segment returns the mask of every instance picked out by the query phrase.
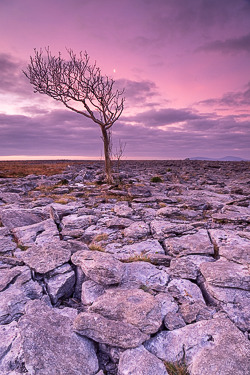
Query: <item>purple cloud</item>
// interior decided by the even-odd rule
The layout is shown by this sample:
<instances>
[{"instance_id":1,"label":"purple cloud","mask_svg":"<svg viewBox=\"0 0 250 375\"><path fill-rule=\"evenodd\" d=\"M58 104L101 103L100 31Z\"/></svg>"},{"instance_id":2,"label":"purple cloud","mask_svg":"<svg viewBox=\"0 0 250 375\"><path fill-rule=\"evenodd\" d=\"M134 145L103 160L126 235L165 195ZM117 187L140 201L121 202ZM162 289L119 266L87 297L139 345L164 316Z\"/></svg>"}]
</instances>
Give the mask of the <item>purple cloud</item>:
<instances>
[{"instance_id":1,"label":"purple cloud","mask_svg":"<svg viewBox=\"0 0 250 375\"><path fill-rule=\"evenodd\" d=\"M223 41L221 40L216 40L212 42L206 43L195 50L195 52L209 51L214 52L220 52L230 54L234 54L244 52L250 53L250 33L237 38L230 38Z\"/></svg>"},{"instance_id":2,"label":"purple cloud","mask_svg":"<svg viewBox=\"0 0 250 375\"><path fill-rule=\"evenodd\" d=\"M225 94L220 98L213 98L198 102L197 104L200 104L210 106L215 106L228 107L232 107L236 108L242 106L249 106L250 104L250 81L246 86L245 85L246 89L245 91L235 92L229 92Z\"/></svg>"}]
</instances>

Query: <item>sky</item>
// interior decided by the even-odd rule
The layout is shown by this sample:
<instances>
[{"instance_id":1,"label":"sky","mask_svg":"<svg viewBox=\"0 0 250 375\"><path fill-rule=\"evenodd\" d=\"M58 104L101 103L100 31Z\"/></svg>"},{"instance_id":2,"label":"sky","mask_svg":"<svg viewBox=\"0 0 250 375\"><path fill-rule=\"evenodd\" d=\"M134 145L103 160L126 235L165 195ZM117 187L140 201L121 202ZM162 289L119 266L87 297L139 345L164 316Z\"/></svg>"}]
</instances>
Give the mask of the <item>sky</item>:
<instances>
[{"instance_id":1,"label":"sky","mask_svg":"<svg viewBox=\"0 0 250 375\"><path fill-rule=\"evenodd\" d=\"M124 87L125 104L122 115L112 128L113 154L119 150L119 141L125 146L124 159L180 159L199 156L217 158L229 155L250 159L250 0L66 0L0 0L0 159L76 158L103 159L103 148L100 127L89 119L68 109L61 103L45 95L36 93L22 71L26 69L35 48L39 50L49 47L52 55L58 56L60 51L63 59L68 60L67 48L77 53L87 51L92 63L96 62L103 74L115 80L118 87Z\"/></svg>"}]
</instances>

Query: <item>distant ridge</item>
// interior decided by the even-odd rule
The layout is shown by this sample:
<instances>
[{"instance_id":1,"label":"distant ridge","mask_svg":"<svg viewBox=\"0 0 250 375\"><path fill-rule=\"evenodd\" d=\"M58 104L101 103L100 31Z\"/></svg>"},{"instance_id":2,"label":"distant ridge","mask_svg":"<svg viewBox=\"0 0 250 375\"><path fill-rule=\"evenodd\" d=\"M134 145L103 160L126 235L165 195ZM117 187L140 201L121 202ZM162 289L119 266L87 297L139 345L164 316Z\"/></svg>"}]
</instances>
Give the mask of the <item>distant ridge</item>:
<instances>
[{"instance_id":1,"label":"distant ridge","mask_svg":"<svg viewBox=\"0 0 250 375\"><path fill-rule=\"evenodd\" d=\"M205 160L210 161L249 161L248 159L240 158L241 157L229 156L224 156L226 157L219 158L215 158L199 157L193 157L188 159L191 160L202 160L207 161Z\"/></svg>"}]
</instances>

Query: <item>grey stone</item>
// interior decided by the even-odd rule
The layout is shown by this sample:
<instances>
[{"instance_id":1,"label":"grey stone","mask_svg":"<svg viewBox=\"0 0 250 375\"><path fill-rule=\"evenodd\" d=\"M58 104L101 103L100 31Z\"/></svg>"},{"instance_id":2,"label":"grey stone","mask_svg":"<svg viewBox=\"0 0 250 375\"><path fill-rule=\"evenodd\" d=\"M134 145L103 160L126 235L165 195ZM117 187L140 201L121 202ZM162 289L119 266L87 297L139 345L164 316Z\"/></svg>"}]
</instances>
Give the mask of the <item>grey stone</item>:
<instances>
[{"instance_id":1,"label":"grey stone","mask_svg":"<svg viewBox=\"0 0 250 375\"><path fill-rule=\"evenodd\" d=\"M97 298L95 302L90 306L89 311L100 314L109 319L121 321L132 324L138 328L143 332L149 334L157 332L162 322L160 306L157 300L150 294L143 291L144 290L137 289L123 290L115 289L113 290L106 290L104 294Z\"/></svg>"},{"instance_id":2,"label":"grey stone","mask_svg":"<svg viewBox=\"0 0 250 375\"><path fill-rule=\"evenodd\" d=\"M145 197L151 197L151 192L149 188L144 186L137 186L135 185L128 189L128 191L130 196L135 197L140 197L138 198Z\"/></svg>"},{"instance_id":3,"label":"grey stone","mask_svg":"<svg viewBox=\"0 0 250 375\"><path fill-rule=\"evenodd\" d=\"M9 204L14 204L12 203L16 202L20 201L20 195L18 193L4 192L0 192L0 201L1 199L4 203Z\"/></svg>"},{"instance_id":4,"label":"grey stone","mask_svg":"<svg viewBox=\"0 0 250 375\"><path fill-rule=\"evenodd\" d=\"M7 375L7 369L4 368L5 357L10 350L11 347L17 336L18 332L17 326L17 322L14 321L9 324L4 325L0 325L0 338L1 336L0 345L0 374L4 374L3 370L6 370L6 375Z\"/></svg>"},{"instance_id":5,"label":"grey stone","mask_svg":"<svg viewBox=\"0 0 250 375\"><path fill-rule=\"evenodd\" d=\"M213 263L202 263L200 267L202 273L207 283L218 287L231 288L236 288L244 290L250 291L250 273L247 265L238 264L234 262L225 260L223 258Z\"/></svg>"},{"instance_id":6,"label":"grey stone","mask_svg":"<svg viewBox=\"0 0 250 375\"><path fill-rule=\"evenodd\" d=\"M160 254L164 255L164 251L162 247L157 240L153 240L149 239L148 240L136 243L130 245L126 245L122 246L121 244L117 243L108 244L105 249L105 251L112 254L115 258L123 260L128 260L129 258L138 257L148 257L152 254Z\"/></svg>"},{"instance_id":7,"label":"grey stone","mask_svg":"<svg viewBox=\"0 0 250 375\"><path fill-rule=\"evenodd\" d=\"M209 231L211 239L217 249L218 255L232 261L243 264L250 264L250 250L249 252L250 244L250 239L242 237L234 232L236 231L216 229L210 229Z\"/></svg>"},{"instance_id":8,"label":"grey stone","mask_svg":"<svg viewBox=\"0 0 250 375\"><path fill-rule=\"evenodd\" d=\"M14 235L17 239L20 244L24 246L32 246L35 242L35 244L40 245L59 240L59 233L56 225L52 219L48 219L36 224L31 225L23 227L15 228L12 231Z\"/></svg>"},{"instance_id":9,"label":"grey stone","mask_svg":"<svg viewBox=\"0 0 250 375\"><path fill-rule=\"evenodd\" d=\"M250 208L248 207L241 207L232 205L228 206L229 205L222 207L221 213L216 213L212 215L213 220L217 222L232 222L236 224L241 223L250 223Z\"/></svg>"},{"instance_id":10,"label":"grey stone","mask_svg":"<svg viewBox=\"0 0 250 375\"><path fill-rule=\"evenodd\" d=\"M29 299L25 294L23 290L14 285L11 285L10 287L0 293L0 324L7 324L13 321L14 320L18 320L23 313L24 313L24 309L25 305Z\"/></svg>"},{"instance_id":11,"label":"grey stone","mask_svg":"<svg viewBox=\"0 0 250 375\"><path fill-rule=\"evenodd\" d=\"M114 213L115 211L116 215L123 217L127 217L128 218L132 216L133 212L133 210L128 206L128 202L123 202L120 204L116 204L114 208Z\"/></svg>"},{"instance_id":12,"label":"grey stone","mask_svg":"<svg viewBox=\"0 0 250 375\"><path fill-rule=\"evenodd\" d=\"M186 224L176 224L161 220L153 220L150 225L152 234L153 234L153 237L159 241L162 241L167 238L172 237L188 234L193 234L197 231L192 225Z\"/></svg>"},{"instance_id":13,"label":"grey stone","mask_svg":"<svg viewBox=\"0 0 250 375\"><path fill-rule=\"evenodd\" d=\"M184 304L180 305L179 311L183 318L185 322L185 323L189 324L194 322L196 321L212 319L212 318L216 311L214 309L207 307L204 303L200 301L195 301L197 302L186 303L182 303Z\"/></svg>"},{"instance_id":14,"label":"grey stone","mask_svg":"<svg viewBox=\"0 0 250 375\"><path fill-rule=\"evenodd\" d=\"M180 303L196 301L198 300L204 302L204 300L201 291L197 285L188 280L182 279L174 279L168 284L167 289L174 298Z\"/></svg>"},{"instance_id":15,"label":"grey stone","mask_svg":"<svg viewBox=\"0 0 250 375\"><path fill-rule=\"evenodd\" d=\"M177 312L168 312L165 317L164 320L164 324L167 329L171 331L185 326L186 324L181 314Z\"/></svg>"},{"instance_id":16,"label":"grey stone","mask_svg":"<svg viewBox=\"0 0 250 375\"><path fill-rule=\"evenodd\" d=\"M169 375L162 361L148 351L141 345L137 348L133 349L129 349L125 351L121 354L120 360L118 368L118 375L160 375Z\"/></svg>"},{"instance_id":17,"label":"grey stone","mask_svg":"<svg viewBox=\"0 0 250 375\"><path fill-rule=\"evenodd\" d=\"M170 207L166 206L166 207L161 208L156 212L156 216L164 217L169 218L177 218L192 219L196 218L199 214L199 212L192 210L181 209L178 207Z\"/></svg>"},{"instance_id":18,"label":"grey stone","mask_svg":"<svg viewBox=\"0 0 250 375\"><path fill-rule=\"evenodd\" d=\"M31 298L32 299L41 298L42 294L42 288L37 282L32 280L31 276L31 272L29 268L25 266L21 267L15 267L11 269L7 270L1 270L2 290L0 294L0 324L8 324L13 320L17 320L23 314L25 305L27 301Z\"/></svg>"},{"instance_id":19,"label":"grey stone","mask_svg":"<svg viewBox=\"0 0 250 375\"><path fill-rule=\"evenodd\" d=\"M175 313L177 312L179 307L178 306L173 297L170 293L165 291L164 293L158 293L155 297L155 299L159 302L161 311L162 321L166 315L171 312L171 313Z\"/></svg>"},{"instance_id":20,"label":"grey stone","mask_svg":"<svg viewBox=\"0 0 250 375\"><path fill-rule=\"evenodd\" d=\"M62 308L55 308L54 311L55 311L59 314L63 316L65 316L69 318L71 322L72 327L73 325L73 323L78 314L78 313L77 309L72 308L68 307L64 307ZM50 307L52 307L51 305Z\"/></svg>"},{"instance_id":21,"label":"grey stone","mask_svg":"<svg viewBox=\"0 0 250 375\"><path fill-rule=\"evenodd\" d=\"M130 226L133 222L134 221L128 218L119 217L115 217L110 220L107 221L106 224L108 228L123 229Z\"/></svg>"},{"instance_id":22,"label":"grey stone","mask_svg":"<svg viewBox=\"0 0 250 375\"><path fill-rule=\"evenodd\" d=\"M49 277L45 277L45 281L47 288L48 293L53 304L56 304L59 299L62 298L67 298L71 296L73 294L75 282L75 274L70 265L66 263L65 265L60 266L53 270L54 275L49 275Z\"/></svg>"},{"instance_id":23,"label":"grey stone","mask_svg":"<svg viewBox=\"0 0 250 375\"><path fill-rule=\"evenodd\" d=\"M116 346L124 348L130 348L137 347L150 337L141 331L133 325L129 323L108 319L99 314L95 313L87 313L83 312L78 315L75 320L74 325L74 331L78 333L79 335L86 336L100 343L108 344L112 346Z\"/></svg>"},{"instance_id":24,"label":"grey stone","mask_svg":"<svg viewBox=\"0 0 250 375\"><path fill-rule=\"evenodd\" d=\"M99 242L108 238L109 234L116 232L116 231L111 229L95 226L97 225L91 225L91 226L87 228L84 232L83 236L81 237L84 242L88 244L92 242Z\"/></svg>"},{"instance_id":25,"label":"grey stone","mask_svg":"<svg viewBox=\"0 0 250 375\"><path fill-rule=\"evenodd\" d=\"M158 269L157 267L147 262L140 261L138 262L134 262L126 264L126 270L122 280L121 285L130 288L138 288L143 287L155 290L156 291L164 291L167 284L169 280L169 275L163 270Z\"/></svg>"},{"instance_id":26,"label":"grey stone","mask_svg":"<svg viewBox=\"0 0 250 375\"><path fill-rule=\"evenodd\" d=\"M22 227L28 225L30 225L41 222L43 219L30 210L28 210L22 209L24 210L17 209L11 210L13 209L6 209L2 211L0 215L2 224L10 229L12 229L18 227Z\"/></svg>"},{"instance_id":27,"label":"grey stone","mask_svg":"<svg viewBox=\"0 0 250 375\"><path fill-rule=\"evenodd\" d=\"M103 294L105 290L103 286L91 280L86 280L82 285L81 300L84 305L89 305L93 303L97 298Z\"/></svg>"},{"instance_id":28,"label":"grey stone","mask_svg":"<svg viewBox=\"0 0 250 375\"><path fill-rule=\"evenodd\" d=\"M150 234L150 230L149 225L142 221L140 221L132 224L124 230L124 237L128 237L132 238L136 240L142 239L146 237Z\"/></svg>"},{"instance_id":29,"label":"grey stone","mask_svg":"<svg viewBox=\"0 0 250 375\"><path fill-rule=\"evenodd\" d=\"M97 283L107 285L113 284L117 284L121 282L123 275L125 271L125 265L116 259L111 255L106 253L95 251L81 251L74 254L71 259L74 264L81 267L86 276Z\"/></svg>"},{"instance_id":30,"label":"grey stone","mask_svg":"<svg viewBox=\"0 0 250 375\"><path fill-rule=\"evenodd\" d=\"M196 255L191 255L187 256L184 256L180 258L175 258L171 260L170 268L169 270L169 274L174 277L178 277L192 280L196 280L200 272L200 264L204 263L205 262L211 262L215 261L212 257Z\"/></svg>"},{"instance_id":31,"label":"grey stone","mask_svg":"<svg viewBox=\"0 0 250 375\"><path fill-rule=\"evenodd\" d=\"M110 359L114 362L112 363L119 363L120 357L121 355L126 349L118 347L114 347L107 344L100 343L99 346L99 350L103 353L107 354Z\"/></svg>"},{"instance_id":32,"label":"grey stone","mask_svg":"<svg viewBox=\"0 0 250 375\"><path fill-rule=\"evenodd\" d=\"M232 375L230 374L244 375L248 374L249 370L250 356L250 343L245 337L234 325L230 320L218 317L217 319L205 320L195 323L173 331L164 331L159 333L154 337L146 342L144 345L149 351L160 359L172 362L180 360L185 356L190 371L192 375L204 375L211 374Z\"/></svg>"},{"instance_id":33,"label":"grey stone","mask_svg":"<svg viewBox=\"0 0 250 375\"><path fill-rule=\"evenodd\" d=\"M223 258L213 263L214 267L209 267L207 263L203 263L201 266L201 271L206 281L205 284L205 288L210 295L217 300L223 309L227 313L230 318L241 330L245 331L250 329L250 304L249 271L247 265L239 264L223 259Z\"/></svg>"},{"instance_id":34,"label":"grey stone","mask_svg":"<svg viewBox=\"0 0 250 375\"><path fill-rule=\"evenodd\" d=\"M78 237L82 236L86 228L94 224L98 221L98 217L97 217L93 215L87 215L79 216L76 214L72 214L74 215L70 215L63 218L61 223L62 229L61 233L63 236Z\"/></svg>"},{"instance_id":35,"label":"grey stone","mask_svg":"<svg viewBox=\"0 0 250 375\"><path fill-rule=\"evenodd\" d=\"M44 375L57 373L64 375L70 374L75 375L83 373L87 375L94 375L98 370L98 361L95 352L93 343L85 337L79 337L71 330L71 319L56 312L40 301L36 300L26 305L26 313L19 321L18 326L22 340L22 347L25 366L31 374L39 374Z\"/></svg>"},{"instance_id":36,"label":"grey stone","mask_svg":"<svg viewBox=\"0 0 250 375\"><path fill-rule=\"evenodd\" d=\"M20 275L22 271L22 267L13 267L15 268L6 269L2 269L0 273L0 292L6 288L13 280L15 278L19 275Z\"/></svg>"},{"instance_id":37,"label":"grey stone","mask_svg":"<svg viewBox=\"0 0 250 375\"><path fill-rule=\"evenodd\" d=\"M61 246L70 250L71 252L71 254L73 254L78 251L87 250L89 250L88 246L84 243L77 240L70 239L66 241L61 241Z\"/></svg>"},{"instance_id":38,"label":"grey stone","mask_svg":"<svg viewBox=\"0 0 250 375\"><path fill-rule=\"evenodd\" d=\"M73 298L80 300L81 300L82 286L83 283L85 279L85 275L82 270L81 267L77 266L76 268L75 266L75 275L76 279L75 284Z\"/></svg>"},{"instance_id":39,"label":"grey stone","mask_svg":"<svg viewBox=\"0 0 250 375\"><path fill-rule=\"evenodd\" d=\"M30 248L22 253L21 258L28 266L34 270L39 273L44 274L69 261L71 254L70 250L62 247L60 241L49 243L46 245L34 245Z\"/></svg>"},{"instance_id":40,"label":"grey stone","mask_svg":"<svg viewBox=\"0 0 250 375\"><path fill-rule=\"evenodd\" d=\"M214 255L214 248L209 238L207 231L201 228L197 233L190 235L184 235L180 237L169 238L164 241L164 245L167 253L172 256L184 256L193 254L206 255Z\"/></svg>"},{"instance_id":41,"label":"grey stone","mask_svg":"<svg viewBox=\"0 0 250 375\"><path fill-rule=\"evenodd\" d=\"M0 254L7 254L11 255L16 248L16 245L11 236L11 235L10 231L6 228L0 228Z\"/></svg>"}]
</instances>

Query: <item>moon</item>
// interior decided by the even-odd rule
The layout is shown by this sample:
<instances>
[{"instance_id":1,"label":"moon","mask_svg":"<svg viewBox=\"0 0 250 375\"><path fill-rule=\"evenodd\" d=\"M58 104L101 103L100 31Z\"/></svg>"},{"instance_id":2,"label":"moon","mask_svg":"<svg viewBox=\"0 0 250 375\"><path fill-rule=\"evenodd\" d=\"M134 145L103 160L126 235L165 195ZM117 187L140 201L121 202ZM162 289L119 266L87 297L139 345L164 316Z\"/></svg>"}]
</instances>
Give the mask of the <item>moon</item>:
<instances>
[{"instance_id":1,"label":"moon","mask_svg":"<svg viewBox=\"0 0 250 375\"><path fill-rule=\"evenodd\" d=\"M116 73L116 69L114 69L113 72Z\"/></svg>"}]
</instances>

